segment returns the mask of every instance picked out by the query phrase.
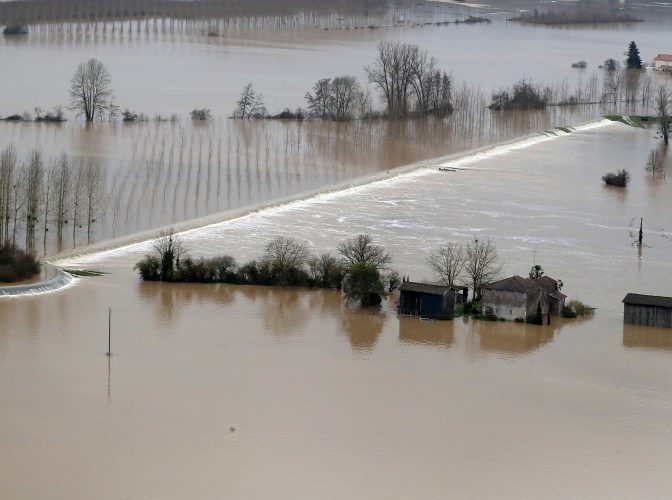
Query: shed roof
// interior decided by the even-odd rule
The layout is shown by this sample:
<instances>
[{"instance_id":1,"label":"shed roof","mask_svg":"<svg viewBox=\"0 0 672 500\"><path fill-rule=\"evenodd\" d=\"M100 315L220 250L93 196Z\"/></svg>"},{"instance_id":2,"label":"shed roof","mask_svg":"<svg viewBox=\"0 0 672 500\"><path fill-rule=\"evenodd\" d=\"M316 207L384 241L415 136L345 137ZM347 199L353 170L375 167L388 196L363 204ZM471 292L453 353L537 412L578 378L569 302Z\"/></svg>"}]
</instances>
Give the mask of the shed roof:
<instances>
[{"instance_id":1,"label":"shed roof","mask_svg":"<svg viewBox=\"0 0 672 500\"><path fill-rule=\"evenodd\" d=\"M654 59L660 61L665 61L672 62L672 54L658 54L658 56Z\"/></svg>"},{"instance_id":2,"label":"shed roof","mask_svg":"<svg viewBox=\"0 0 672 500\"><path fill-rule=\"evenodd\" d=\"M568 297L565 295L558 291L555 291L551 293L548 296L556 300L561 301L566 299Z\"/></svg>"},{"instance_id":3,"label":"shed roof","mask_svg":"<svg viewBox=\"0 0 672 500\"><path fill-rule=\"evenodd\" d=\"M625 297L622 302L626 304L632 305L655 306L655 307L672 308L672 297L668 297L647 295L631 293L628 293Z\"/></svg>"},{"instance_id":4,"label":"shed roof","mask_svg":"<svg viewBox=\"0 0 672 500\"><path fill-rule=\"evenodd\" d=\"M407 291L412 292L423 293L433 295L438 295L442 296L451 289L450 287L438 285L429 284L425 283L419 283L411 282L407 281L402 283L399 288L400 291Z\"/></svg>"},{"instance_id":5,"label":"shed roof","mask_svg":"<svg viewBox=\"0 0 672 500\"><path fill-rule=\"evenodd\" d=\"M503 279L487 285L483 288L491 290L508 291L524 293L530 290L539 289L540 285L534 280L516 275L511 277Z\"/></svg>"}]
</instances>

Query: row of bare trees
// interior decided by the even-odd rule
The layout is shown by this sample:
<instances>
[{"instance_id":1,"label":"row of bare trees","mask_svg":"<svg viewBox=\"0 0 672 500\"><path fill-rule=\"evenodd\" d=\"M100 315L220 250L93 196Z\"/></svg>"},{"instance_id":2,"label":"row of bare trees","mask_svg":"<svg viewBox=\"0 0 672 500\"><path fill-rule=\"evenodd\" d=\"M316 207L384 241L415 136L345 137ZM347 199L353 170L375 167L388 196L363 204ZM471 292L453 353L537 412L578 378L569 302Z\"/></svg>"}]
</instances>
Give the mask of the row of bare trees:
<instances>
[{"instance_id":1,"label":"row of bare trees","mask_svg":"<svg viewBox=\"0 0 672 500\"><path fill-rule=\"evenodd\" d=\"M414 111L421 115L436 114L445 114L451 111L452 78L438 68L436 59L414 44L395 42L381 42L378 46L378 52L377 57L373 64L365 68L370 83L377 87L387 107L387 114L391 117L403 117Z\"/></svg>"},{"instance_id":2,"label":"row of bare trees","mask_svg":"<svg viewBox=\"0 0 672 500\"><path fill-rule=\"evenodd\" d=\"M366 18L383 16L390 9L388 3L383 0L339 0L336 14L334 2L323 0L285 0L270 2L266 0L247 0L243 2L235 0L204 0L194 1L172 0L11 0L0 3L0 24L17 24L53 26L60 24L82 24L112 21L122 22L126 20L147 21L165 20L184 21L201 26L215 20L244 20L244 26L264 28L283 26L294 27L313 26L323 18L334 15L333 25L343 15L353 15Z\"/></svg>"},{"instance_id":3,"label":"row of bare trees","mask_svg":"<svg viewBox=\"0 0 672 500\"><path fill-rule=\"evenodd\" d=\"M502 268L495 245L492 241L475 239L467 243L449 241L430 252L427 261L430 267L443 285L451 287L464 284L472 289L475 301L479 298L483 287L499 278Z\"/></svg>"},{"instance_id":4,"label":"row of bare trees","mask_svg":"<svg viewBox=\"0 0 672 500\"><path fill-rule=\"evenodd\" d=\"M64 154L46 165L41 152L37 150L32 151L26 161L20 161L15 148L10 145L4 149L0 155L0 245L24 246L27 253L37 254L36 243L40 232L45 254L49 229L55 229L57 248L62 248L66 226L71 226L73 246L76 244L77 230L86 227L87 241L91 242L93 225L96 223L104 208L104 176L101 168L98 164L73 161L68 155Z\"/></svg>"}]
</instances>

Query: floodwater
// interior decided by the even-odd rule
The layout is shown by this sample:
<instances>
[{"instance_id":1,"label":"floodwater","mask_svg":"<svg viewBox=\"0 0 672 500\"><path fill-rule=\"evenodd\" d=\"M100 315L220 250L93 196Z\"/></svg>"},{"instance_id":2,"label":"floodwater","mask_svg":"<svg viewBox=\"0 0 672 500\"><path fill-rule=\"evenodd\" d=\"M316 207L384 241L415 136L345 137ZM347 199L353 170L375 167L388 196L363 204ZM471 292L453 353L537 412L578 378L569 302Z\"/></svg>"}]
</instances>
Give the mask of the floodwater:
<instances>
[{"instance_id":1,"label":"floodwater","mask_svg":"<svg viewBox=\"0 0 672 500\"><path fill-rule=\"evenodd\" d=\"M609 56L618 59L630 40L635 38L645 61L666 50L662 43L672 23L668 16L653 17L646 22L623 26L556 29L505 22L510 13L489 13L492 23L474 25L412 26L437 17L437 8L452 20L473 12L468 9L446 5L424 9L404 26L367 29L232 30L218 37L207 36L204 32L175 29L162 20L128 25L70 25L35 28L28 37L0 37L0 57L3 61L0 95L12 96L0 103L1 116L67 104L69 80L77 64L95 56L111 70L117 105L149 116L177 114L178 122L97 123L90 127L72 117L64 124L0 122L0 146L15 145L24 162L34 148L42 150L47 166L65 151L80 165L100 165L105 181L90 233L85 220L69 221L64 241L55 242L55 227L36 246L46 254L222 212L321 189L398 166L500 142L560 126L582 123L610 111L599 106L551 108L546 111L514 114L492 113L486 109L491 92L525 77L572 92L580 84L585 87L601 62ZM470 95L469 104L445 120L398 122L370 120L349 123L241 122L227 119L243 86L251 80L264 97L272 114L305 105L304 96L318 78L352 73L365 83L364 66L373 62L378 42L390 40L416 43L437 58L439 66L453 74L456 94ZM191 109L209 107L215 118L207 124L192 123L187 116ZM582 59L588 62L588 70L573 70L570 64ZM655 74L655 82L669 82L670 76ZM373 88L373 104L380 106Z\"/></svg>"},{"instance_id":2,"label":"floodwater","mask_svg":"<svg viewBox=\"0 0 672 500\"><path fill-rule=\"evenodd\" d=\"M668 498L672 493L670 420L672 416L672 336L664 330L623 326L621 298L628 292L670 295L672 182L645 172L646 156L656 142L652 131L601 122L566 135L536 138L450 162L454 173L427 167L395 178L279 206L183 234L185 244L193 256L230 253L241 260L258 255L265 242L279 234L307 240L315 251L334 249L339 240L367 230L392 252L394 268L416 280L432 278L423 258L439 241L490 237L498 247L507 274L524 274L535 261L565 283L564 293L597 307L595 316L569 320L554 318L551 326L457 320L432 322L396 317L393 296L377 311L345 307L338 292L217 285L140 283L131 268L150 246L145 243L62 262L111 272L103 277L82 279L73 288L44 296L0 301L0 464L1 498L475 498ZM633 177L626 190L606 189L600 179L606 169L627 168ZM640 252L633 244L640 216L644 218L645 246ZM106 358L108 306L112 308L112 358Z\"/></svg>"}]
</instances>

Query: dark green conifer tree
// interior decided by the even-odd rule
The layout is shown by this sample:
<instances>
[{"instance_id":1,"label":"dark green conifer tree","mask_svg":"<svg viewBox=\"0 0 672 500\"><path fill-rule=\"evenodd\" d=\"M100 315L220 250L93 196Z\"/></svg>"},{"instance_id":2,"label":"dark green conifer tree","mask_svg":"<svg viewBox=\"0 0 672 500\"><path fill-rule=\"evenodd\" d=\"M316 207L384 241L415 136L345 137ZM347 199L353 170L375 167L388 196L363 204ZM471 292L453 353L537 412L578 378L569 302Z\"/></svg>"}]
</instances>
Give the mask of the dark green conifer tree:
<instances>
[{"instance_id":1,"label":"dark green conifer tree","mask_svg":"<svg viewBox=\"0 0 672 500\"><path fill-rule=\"evenodd\" d=\"M642 69L642 63L638 48L635 42L631 41L629 45L627 54L626 65L627 69Z\"/></svg>"}]
</instances>

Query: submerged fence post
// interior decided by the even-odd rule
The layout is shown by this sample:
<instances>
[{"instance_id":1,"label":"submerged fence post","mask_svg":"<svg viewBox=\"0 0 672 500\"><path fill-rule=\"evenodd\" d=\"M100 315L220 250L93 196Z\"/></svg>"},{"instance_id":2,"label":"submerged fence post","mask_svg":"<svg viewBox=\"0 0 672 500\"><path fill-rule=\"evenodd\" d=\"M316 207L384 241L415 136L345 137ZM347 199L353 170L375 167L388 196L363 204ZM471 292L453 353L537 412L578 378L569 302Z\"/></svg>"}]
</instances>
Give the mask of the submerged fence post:
<instances>
[{"instance_id":1,"label":"submerged fence post","mask_svg":"<svg viewBox=\"0 0 672 500\"><path fill-rule=\"evenodd\" d=\"M107 356L111 356L111 307L109 307L108 310L108 350L106 354Z\"/></svg>"}]
</instances>

